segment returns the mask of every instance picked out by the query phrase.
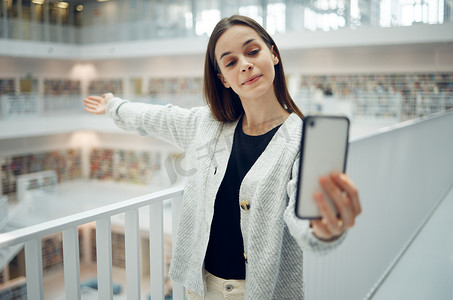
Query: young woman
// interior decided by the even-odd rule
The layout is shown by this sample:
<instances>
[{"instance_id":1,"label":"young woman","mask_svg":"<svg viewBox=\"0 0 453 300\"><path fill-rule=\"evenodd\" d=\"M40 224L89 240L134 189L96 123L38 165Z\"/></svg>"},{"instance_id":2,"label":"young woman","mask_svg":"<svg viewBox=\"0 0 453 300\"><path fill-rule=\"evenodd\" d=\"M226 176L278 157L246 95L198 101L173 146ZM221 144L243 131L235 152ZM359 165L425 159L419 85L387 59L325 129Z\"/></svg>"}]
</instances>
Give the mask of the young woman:
<instances>
[{"instance_id":1,"label":"young woman","mask_svg":"<svg viewBox=\"0 0 453 300\"><path fill-rule=\"evenodd\" d=\"M120 127L159 137L182 148L191 167L185 186L181 217L170 273L171 279L182 283L189 292L188 299L303 299L303 251L326 253L339 245L345 236L345 230L353 226L355 218L361 211L357 189L346 174L333 173L320 178L320 184L339 211L340 218L331 210L323 193L317 192L313 196L323 216L321 220L300 220L295 215L295 199L302 124L303 116L288 93L279 50L270 35L254 20L239 15L221 20L214 29L209 41L206 55L203 92L208 105L187 110L172 105L162 106L128 102L109 94L84 98L86 112L110 115Z\"/></svg>"}]
</instances>

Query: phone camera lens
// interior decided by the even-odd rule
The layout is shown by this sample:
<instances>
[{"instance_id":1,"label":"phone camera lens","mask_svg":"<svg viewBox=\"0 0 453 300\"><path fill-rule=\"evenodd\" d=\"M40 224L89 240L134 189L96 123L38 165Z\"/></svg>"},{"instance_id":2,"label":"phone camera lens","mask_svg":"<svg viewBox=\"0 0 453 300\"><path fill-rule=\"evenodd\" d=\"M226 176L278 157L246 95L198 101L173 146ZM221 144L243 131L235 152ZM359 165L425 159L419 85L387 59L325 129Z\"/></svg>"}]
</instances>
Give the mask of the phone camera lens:
<instances>
[{"instance_id":1,"label":"phone camera lens","mask_svg":"<svg viewBox=\"0 0 453 300\"><path fill-rule=\"evenodd\" d=\"M312 127L314 127L315 123L315 121L311 120L313 121L310 121L309 125Z\"/></svg>"}]
</instances>

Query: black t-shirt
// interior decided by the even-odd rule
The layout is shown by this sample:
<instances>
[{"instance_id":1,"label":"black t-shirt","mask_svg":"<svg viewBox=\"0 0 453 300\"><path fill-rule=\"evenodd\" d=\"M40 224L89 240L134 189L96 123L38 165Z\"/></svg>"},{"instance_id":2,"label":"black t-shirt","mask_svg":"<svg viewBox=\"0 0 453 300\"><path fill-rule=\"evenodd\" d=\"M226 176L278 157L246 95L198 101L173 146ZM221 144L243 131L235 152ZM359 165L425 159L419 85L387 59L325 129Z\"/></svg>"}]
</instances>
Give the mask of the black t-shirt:
<instances>
[{"instance_id":1,"label":"black t-shirt","mask_svg":"<svg viewBox=\"0 0 453 300\"><path fill-rule=\"evenodd\" d=\"M242 129L242 119L240 119L235 130L232 149L228 163L225 175L216 196L213 218L211 228L210 237L205 259L205 269L214 275L226 279L245 279L245 263L243 241L240 225L240 214L239 191L242 180L255 162L265 149L280 126L274 128L265 134L257 136L250 136L245 134Z\"/></svg>"}]
</instances>

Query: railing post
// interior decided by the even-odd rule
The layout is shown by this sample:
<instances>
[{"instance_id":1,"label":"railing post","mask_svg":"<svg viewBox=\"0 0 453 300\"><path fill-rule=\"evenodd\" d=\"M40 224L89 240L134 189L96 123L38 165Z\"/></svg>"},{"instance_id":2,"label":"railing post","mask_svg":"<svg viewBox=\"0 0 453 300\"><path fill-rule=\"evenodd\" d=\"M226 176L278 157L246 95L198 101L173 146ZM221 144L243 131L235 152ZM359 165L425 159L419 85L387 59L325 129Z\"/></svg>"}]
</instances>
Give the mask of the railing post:
<instances>
[{"instance_id":1,"label":"railing post","mask_svg":"<svg viewBox=\"0 0 453 300\"><path fill-rule=\"evenodd\" d=\"M80 266L79 249L78 232L77 227L73 227L63 231L63 247L64 269L64 275L66 295L66 299L70 300L75 299L81 300L80 281Z\"/></svg>"},{"instance_id":2,"label":"railing post","mask_svg":"<svg viewBox=\"0 0 453 300\"><path fill-rule=\"evenodd\" d=\"M150 254L150 277L151 299L164 299L164 264L163 241L163 204L161 200L159 202L151 204L149 207L150 231L149 232Z\"/></svg>"},{"instance_id":3,"label":"railing post","mask_svg":"<svg viewBox=\"0 0 453 300\"><path fill-rule=\"evenodd\" d=\"M172 199L171 205L172 213L172 255L174 255L176 247L177 232L178 232L180 214L182 203L182 195ZM185 293L184 286L181 284L177 282L173 282L173 299L176 300L184 300L185 298Z\"/></svg>"},{"instance_id":4,"label":"railing post","mask_svg":"<svg viewBox=\"0 0 453 300\"><path fill-rule=\"evenodd\" d=\"M7 17L8 15L7 13L6 0L0 0L1 1L3 2L2 9L2 13L3 17L1 21L0 19L0 22L2 22L3 30L3 36L0 37L1 38L8 39L8 21Z\"/></svg>"},{"instance_id":5,"label":"railing post","mask_svg":"<svg viewBox=\"0 0 453 300\"><path fill-rule=\"evenodd\" d=\"M25 242L26 275L27 281L27 294L30 299L44 299L43 282L43 272L42 257L41 238L36 238Z\"/></svg>"},{"instance_id":6,"label":"railing post","mask_svg":"<svg viewBox=\"0 0 453 300\"><path fill-rule=\"evenodd\" d=\"M111 230L111 221L109 217L96 221L96 234L97 266L98 288L99 295L99 299L113 299L113 295L112 268L112 253Z\"/></svg>"},{"instance_id":7,"label":"railing post","mask_svg":"<svg viewBox=\"0 0 453 300\"><path fill-rule=\"evenodd\" d=\"M138 209L133 209L133 210L125 212L125 244L126 266L126 285L127 299L140 299L140 253L139 248L140 244L139 229L139 218Z\"/></svg>"}]
</instances>

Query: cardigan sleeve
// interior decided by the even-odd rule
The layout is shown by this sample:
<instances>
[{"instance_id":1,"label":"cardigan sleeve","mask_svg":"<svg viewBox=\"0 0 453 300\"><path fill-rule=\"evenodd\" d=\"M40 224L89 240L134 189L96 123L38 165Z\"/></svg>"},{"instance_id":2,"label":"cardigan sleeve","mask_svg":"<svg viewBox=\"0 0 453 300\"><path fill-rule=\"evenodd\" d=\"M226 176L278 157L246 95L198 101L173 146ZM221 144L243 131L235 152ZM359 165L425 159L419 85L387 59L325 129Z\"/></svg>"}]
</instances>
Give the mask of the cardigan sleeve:
<instances>
[{"instance_id":1,"label":"cardigan sleeve","mask_svg":"<svg viewBox=\"0 0 453 300\"><path fill-rule=\"evenodd\" d=\"M202 117L208 115L208 109L204 107L198 107L190 109L185 109L170 104L166 105L156 105L144 103L131 102L115 97L109 101L107 108L107 114L112 117L116 125L122 129L136 131L141 135L151 135L162 139L183 149L187 148L189 144L193 141Z\"/></svg>"},{"instance_id":2,"label":"cardigan sleeve","mask_svg":"<svg viewBox=\"0 0 453 300\"><path fill-rule=\"evenodd\" d=\"M309 251L320 254L326 254L338 247L342 242L345 239L346 233L343 234L338 238L332 241L325 241L321 240L315 236L308 220L298 218L295 213L295 203L297 187L297 178L298 174L299 158L297 158L292 169L292 177L287 186L287 190L289 198L289 202L284 214L284 219L291 234L303 251Z\"/></svg>"}]
</instances>

